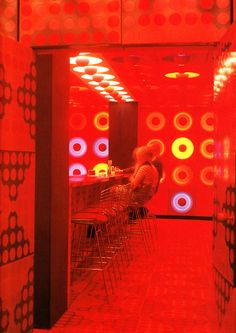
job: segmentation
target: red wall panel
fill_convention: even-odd
[[[33,326],[33,264],[34,242],[34,211],[35,147],[35,101],[36,81],[35,60],[33,52],[10,39],[0,37],[0,82],[1,93],[0,112],[0,228],[1,247],[0,252],[1,302],[1,308],[4,312],[4,320],[1,320],[0,332],[9,332],[30,331]]]

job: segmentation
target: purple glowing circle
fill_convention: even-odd
[[[192,207],[192,199],[190,195],[185,192],[177,192],[172,198],[171,203],[172,207],[176,212],[181,213],[187,213]],[[185,202],[185,204],[181,205],[180,202],[181,200]]]
[[[87,149],[87,145],[83,138],[76,137],[76,138],[71,139],[69,143],[69,151],[71,155],[75,157],[79,157],[83,156],[86,153]]]
[[[82,176],[87,174],[87,170],[84,165],[83,165],[79,163],[75,163],[71,165],[70,164],[69,171],[69,176]]]
[[[108,157],[109,149],[109,142],[107,138],[100,138],[96,140],[93,146],[93,149],[96,156],[101,157],[103,158]],[[104,148],[105,146],[105,150]]]

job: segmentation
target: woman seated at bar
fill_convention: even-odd
[[[130,178],[131,187],[130,202],[130,209],[133,206],[140,206],[140,212],[141,218],[145,216],[148,210],[144,206],[153,196],[157,191],[160,179],[158,169],[152,164],[153,155],[152,151],[146,146],[142,146],[135,149],[135,157],[136,161],[133,174]],[[137,209],[131,210],[129,215],[130,219],[135,219],[134,212],[137,212]]]

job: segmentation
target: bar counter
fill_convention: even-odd
[[[73,214],[85,208],[98,202],[100,195],[101,191],[111,186],[123,184],[128,184],[129,175],[125,174],[119,174],[112,176],[108,177],[104,176],[73,176],[69,178],[70,187],[71,209],[71,213]]]

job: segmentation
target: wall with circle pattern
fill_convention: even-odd
[[[157,194],[148,205],[156,214],[172,215],[212,216],[213,212],[213,191],[214,169],[213,163],[214,151],[214,142],[213,138],[214,124],[214,114],[205,107],[200,108],[188,106],[167,107],[163,106],[155,110],[140,106],[139,115],[139,145],[156,143],[159,148],[160,158],[163,163],[164,174]]]
[[[90,92],[80,92],[75,96],[72,85],[70,92],[69,125],[69,174],[72,180],[77,178],[72,176],[86,175],[89,170],[94,170],[96,174],[107,171],[107,163],[109,151],[109,120],[108,103],[102,97],[93,99]]]
[[[35,128],[36,82],[35,58],[32,50],[23,46],[11,39],[0,37],[0,114],[0,278],[1,289],[0,304],[0,332],[30,332],[33,328],[33,297],[34,293],[33,286],[34,277],[33,266],[34,240],[34,205],[35,183]],[[9,19],[13,12],[9,11],[8,15]]]
[[[193,1],[183,0],[161,0],[157,1],[143,0],[85,0],[81,1],[63,0],[33,0],[29,1],[25,0],[19,1],[20,8],[19,15],[20,19],[19,26],[19,32],[17,32],[17,1],[9,0],[1,0],[0,7],[0,31],[12,38],[16,38],[18,33],[21,41],[26,45],[39,46],[43,45],[86,44],[113,44],[122,43],[127,44],[179,42],[206,42],[219,40],[230,26],[230,0],[197,0]]]
[[[236,281],[236,182],[236,133],[235,129],[236,121],[235,105],[236,81],[235,77],[236,67],[235,47],[236,35],[235,25],[219,44],[219,56],[218,63],[215,69],[215,97],[214,108],[216,116],[216,156],[215,171],[216,177],[215,182],[214,193],[213,246],[213,261],[214,269],[217,274],[215,281],[215,302],[218,314],[218,318],[219,324],[223,327],[226,332],[231,332],[235,322],[235,303],[236,295],[235,291]],[[228,69],[225,73],[224,82],[219,90],[217,87],[218,74],[226,69]]]

